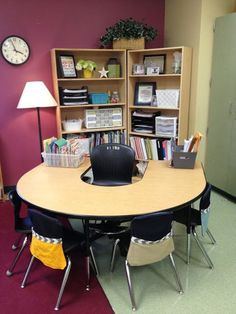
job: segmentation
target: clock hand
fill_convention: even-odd
[[[13,46],[15,52],[17,52],[17,51],[14,44],[13,40],[11,40],[11,42]]]
[[[14,44],[13,40],[11,40],[12,46],[13,44],[14,52],[18,53],[23,54],[21,51],[17,50]]]

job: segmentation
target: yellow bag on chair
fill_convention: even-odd
[[[65,268],[67,263],[66,260],[63,250],[62,245],[62,239],[57,239],[44,237],[38,234],[33,230],[32,231],[32,238],[30,247],[30,251],[32,255],[38,259],[45,265],[54,269],[63,269]]]

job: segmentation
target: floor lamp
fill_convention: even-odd
[[[17,106],[17,109],[23,109],[36,108],[37,110],[38,129],[39,133],[40,149],[40,154],[43,150],[42,137],[41,129],[40,112],[40,108],[45,107],[53,107],[58,105],[45,85],[42,81],[31,81],[33,82],[28,82],[26,83],[20,99]],[[43,162],[43,159],[41,155],[41,159]]]

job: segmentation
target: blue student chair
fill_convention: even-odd
[[[130,228],[130,232],[131,238],[127,256],[125,262],[125,268],[128,286],[133,310],[137,310],[132,284],[130,270],[130,266],[134,267],[147,265],[155,263],[169,257],[169,258],[174,274],[178,288],[178,293],[183,293],[183,289],[181,284],[172,253],[174,250],[174,244],[172,236],[172,222],[173,216],[171,212],[160,212],[158,213],[150,214],[137,217],[132,220]],[[113,271],[114,267],[114,256],[113,256],[111,268]]]
[[[69,275],[71,267],[71,262],[70,253],[76,249],[83,249],[84,241],[84,235],[78,232],[76,232],[64,227],[60,221],[55,217],[47,215],[46,214],[34,209],[29,209],[29,212],[32,223],[32,238],[30,248],[32,256],[22,282],[21,287],[24,288],[26,284],[32,265],[35,259],[39,260],[46,266],[55,269],[65,270],[64,275],[56,303],[54,310],[59,310],[63,294]],[[89,283],[89,271],[87,268],[88,281]]]
[[[204,236],[206,234],[208,235],[213,245],[216,241],[213,236],[209,229],[208,225],[210,210],[210,202],[212,186],[208,182],[200,200],[198,209],[196,209],[190,205],[183,208],[174,212],[174,220],[186,226],[187,236],[187,263],[188,265],[190,260],[191,240],[191,236],[192,234],[197,244],[206,260],[210,268],[213,268],[214,266],[210,258],[200,240],[196,231],[196,226],[201,226],[202,235]]]
[[[93,175],[93,180],[92,184],[100,186],[118,186],[127,185],[132,183],[132,177],[134,168],[135,158],[135,152],[130,146],[122,144],[112,143],[110,144],[104,144],[96,146],[92,151],[90,156],[91,164]],[[124,254],[125,248],[126,237],[129,227],[121,224],[130,220],[131,219],[121,219],[119,220],[111,220],[95,221],[94,223],[90,222],[90,228],[96,231],[97,235],[94,239],[101,236],[106,235],[110,238],[114,238],[117,246],[118,244],[123,255]]]
[[[15,250],[19,249],[18,250],[18,251],[6,273],[7,276],[11,276],[13,273],[15,267],[22,254],[22,253],[27,245],[28,241],[31,236],[31,230],[32,224],[30,219],[28,215],[28,212],[23,218],[21,213],[22,209],[22,202],[21,198],[17,194],[16,190],[13,190],[9,192],[8,197],[14,209],[14,228],[17,233],[19,233],[19,236],[16,242],[12,245],[12,249]]]

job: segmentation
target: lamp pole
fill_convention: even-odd
[[[39,136],[40,148],[40,152],[41,160],[43,163],[43,158],[41,154],[43,151],[42,137],[41,128],[40,112],[40,108],[39,107],[35,108],[37,109],[37,114],[38,124]]]

